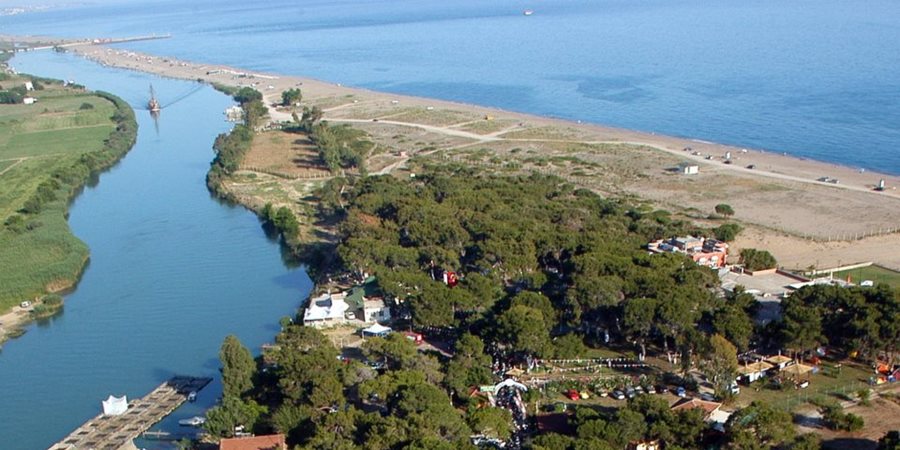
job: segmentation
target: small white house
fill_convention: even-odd
[[[30,105],[35,103],[36,101],[36,99],[32,97],[24,97],[23,100],[23,104]]]
[[[687,175],[693,175],[699,173],[699,166],[695,164],[685,163],[679,164],[680,173]]]
[[[304,326],[323,327],[342,324],[346,322],[345,313],[349,310],[349,305],[344,301],[345,297],[344,293],[334,294],[330,294],[326,293],[318,297],[311,298],[308,305],[304,311],[303,322]]]
[[[27,92],[28,91],[33,91],[34,89],[33,83],[31,81],[27,81],[24,84]]]
[[[378,323],[390,321],[391,317],[390,307],[386,305],[383,298],[374,298],[370,299],[366,298],[363,303],[363,318],[364,322],[369,323],[375,322]]]

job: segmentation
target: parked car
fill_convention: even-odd
[[[635,388],[634,386],[634,391],[635,391],[637,395],[641,395],[645,393],[643,388],[640,386],[636,386]]]
[[[656,387],[656,391],[661,394],[664,394],[668,392],[670,390],[664,385],[657,385]]]
[[[578,400],[581,398],[580,394],[577,390],[571,389],[564,393],[566,397],[573,401]]]
[[[657,392],[657,390],[652,385],[648,385],[645,389],[646,393],[651,394],[656,394]]]
[[[636,392],[634,388],[629,387],[629,388],[626,389],[625,395],[630,399],[634,398],[636,396]]]
[[[616,390],[612,392],[611,397],[617,400],[623,400],[627,397],[625,395],[622,391],[618,390]]]
[[[700,394],[700,396],[701,400],[708,401],[715,401],[715,397],[713,394],[706,392]]]
[[[684,387],[679,386],[676,390],[676,394],[677,396],[682,398],[686,397],[686,391]]]

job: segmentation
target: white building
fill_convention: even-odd
[[[341,324],[345,323],[347,319],[345,315],[349,309],[349,305],[345,301],[345,293],[333,294],[327,294],[327,293],[315,298],[311,298],[308,305],[304,311],[303,322],[304,326],[323,327]]]
[[[685,163],[679,164],[679,168],[682,174],[688,175],[699,174],[699,166],[695,164]]]
[[[362,319],[367,323],[377,322],[376,323],[388,322],[391,318],[391,314],[389,306],[386,305],[383,298],[365,298],[363,302],[363,315]]]
[[[33,91],[34,89],[34,87],[31,81],[26,81],[24,84],[26,91]]]
[[[36,99],[32,97],[24,97],[23,100],[23,104],[30,105],[30,104],[34,104],[36,101]]]

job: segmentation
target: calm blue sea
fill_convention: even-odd
[[[151,33],[174,33],[171,40],[129,44],[127,48],[195,60],[311,77],[373,89],[475,103],[502,108],[763,149],[900,174],[900,1],[798,0],[710,1],[690,0],[290,0],[213,0],[118,2],[102,1],[86,6],[0,18],[1,32],[66,36],[120,36]],[[524,9],[534,9],[533,16],[523,16]]]

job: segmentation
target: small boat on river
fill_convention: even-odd
[[[190,418],[186,419],[179,420],[178,422],[180,426],[185,426],[198,427],[204,424],[206,420],[203,416],[195,416]]]
[[[148,103],[148,109],[151,113],[154,112],[159,112],[161,109],[160,103],[155,96],[155,93],[152,84],[150,86],[150,99]]]
[[[534,11],[530,9],[527,9],[523,11],[523,15],[528,16],[530,16],[534,14]]]

